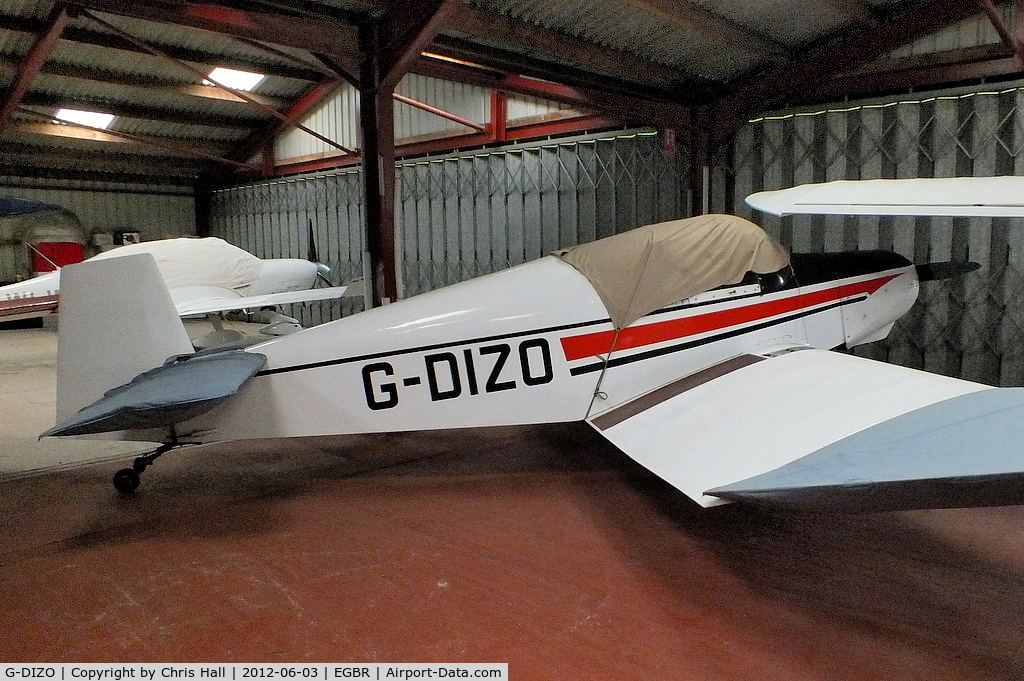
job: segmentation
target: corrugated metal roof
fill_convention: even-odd
[[[698,0],[698,4],[706,10],[717,14],[741,28],[792,48],[797,48],[840,30],[852,23],[850,16],[836,10],[837,3],[821,2],[817,0],[761,0],[754,2]],[[901,0],[883,0],[875,3],[876,7],[893,6]]]
[[[898,86],[905,71],[907,87],[1024,75],[979,5],[953,0],[663,0],[465,0],[446,15],[428,51],[461,61],[456,64],[425,58],[414,60],[402,87],[432,105],[480,123],[489,115],[489,89],[558,102],[545,107],[589,109],[629,122],[681,127],[698,104],[722,128],[762,110],[823,97],[863,96]],[[359,76],[357,25],[391,18],[392,0],[251,0],[243,5],[216,0],[196,4],[148,0],[81,0],[61,31],[13,101],[19,106],[3,115],[5,102],[0,100],[0,174],[45,173],[58,166],[107,177],[118,174],[101,156],[102,143],[49,134],[38,123],[59,105],[104,108],[117,115],[112,130],[137,137],[111,153],[135,182],[154,158],[168,158],[167,167],[152,171],[155,183],[166,183],[171,172],[183,186],[212,171],[216,174],[261,151],[265,136],[277,136],[279,151],[294,148],[320,154],[333,147],[322,140],[293,142],[306,133],[279,134],[290,127],[278,119],[301,102],[298,113],[313,117],[311,125],[347,147],[358,143],[351,92],[328,107],[327,75]],[[45,36],[56,0],[7,0],[0,9],[0,85],[10,88],[36,41]],[[217,64],[270,74],[251,94],[263,107],[241,102],[202,84],[190,67],[204,73]],[[395,130],[399,138],[463,132],[461,125],[398,105]],[[943,57],[924,74],[919,55],[938,52]],[[999,3],[1006,25],[1016,25],[1011,2]],[[192,157],[165,149],[167,140],[192,151]],[[958,62],[955,50],[972,51],[968,61]]]
[[[991,21],[979,14],[948,28],[936,32],[893,51],[890,56],[894,58],[922,55],[934,54],[951,50],[963,50],[983,46],[999,45],[1001,40]],[[1014,5],[1000,7],[1001,13],[1007,26],[1016,26],[1016,10]]]

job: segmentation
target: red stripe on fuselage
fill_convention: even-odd
[[[614,331],[604,331],[562,338],[561,343],[567,362],[606,353],[612,350],[613,341],[617,350],[625,350],[701,334],[756,321],[840,300],[855,295],[872,294],[899,275],[895,274],[814,292],[802,294],[776,300],[741,306],[721,311],[625,328],[620,333],[616,343]]]

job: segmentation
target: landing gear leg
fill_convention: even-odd
[[[130,494],[136,490],[140,483],[140,474],[160,456],[177,445],[176,443],[165,443],[152,452],[135,459],[132,467],[119,470],[113,477],[112,481],[116,489],[123,494]]]

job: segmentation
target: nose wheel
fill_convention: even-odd
[[[152,452],[135,459],[131,468],[125,468],[118,471],[114,474],[112,481],[117,491],[125,495],[133,493],[140,485],[140,474],[154,462],[160,456],[179,444],[176,443],[165,443]]]

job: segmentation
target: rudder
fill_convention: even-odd
[[[115,258],[92,260],[62,268],[59,302],[57,376],[57,422],[62,421],[102,397],[106,391],[129,382],[138,374],[161,365],[170,356],[194,353],[193,348],[152,255],[141,254]]]

